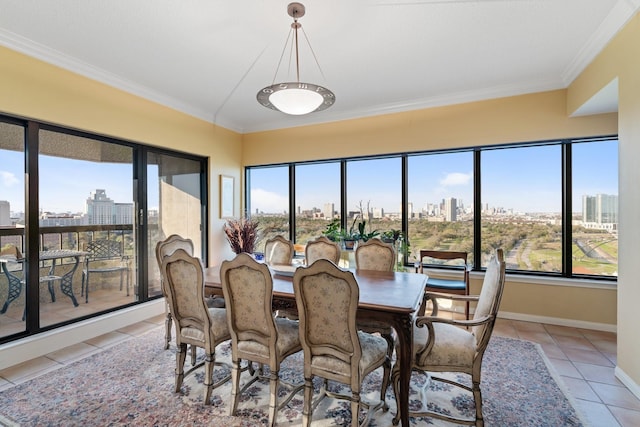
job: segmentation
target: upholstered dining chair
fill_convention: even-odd
[[[319,259],[326,259],[331,261],[337,265],[340,261],[341,251],[340,246],[335,242],[330,240],[325,236],[320,236],[315,239],[308,242],[305,248],[305,263],[309,266]]]
[[[364,270],[386,271],[391,272],[394,270],[394,265],[396,261],[396,256],[395,251],[392,245],[381,241],[380,239],[372,239],[361,243],[357,246],[355,254],[356,268]],[[388,352],[390,359],[393,353],[394,347],[393,329],[387,323],[379,322],[375,320],[369,320],[365,321],[358,321],[358,328],[369,333],[378,333],[388,342]]]
[[[265,247],[264,251],[265,257],[265,262],[269,265],[291,265],[295,251],[293,242],[280,235],[278,235],[265,241]]]
[[[195,346],[203,348],[205,353],[204,400],[205,405],[210,404],[212,390],[230,379],[230,374],[213,384],[213,373],[215,362],[215,348],[224,341],[231,340],[227,321],[226,308],[209,308],[205,302],[204,291],[204,268],[199,258],[191,256],[183,249],[177,249],[170,255],[163,258],[161,268],[162,275],[165,280],[164,284],[170,305],[170,310],[175,324],[176,340],[176,347],[175,392],[179,392],[185,376],[193,372],[202,364],[193,365],[185,374],[184,367],[187,345]]]
[[[427,297],[433,300],[434,310],[430,316],[420,316],[415,321],[413,335],[412,371],[422,372],[433,380],[443,382],[457,386],[472,393],[475,404],[475,417],[471,419],[459,419],[443,412],[428,409],[424,401],[420,411],[410,411],[409,417],[432,417],[460,424],[473,425],[480,427],[484,426],[482,407],[482,399],[480,387],[482,360],[493,330],[504,288],[505,274],[505,263],[502,249],[497,249],[487,267],[481,291],[479,296],[431,293],[427,293]],[[437,300],[444,298],[466,301],[478,301],[472,320],[452,320],[437,317]],[[465,374],[471,377],[471,385],[432,375],[438,372],[452,372]],[[396,400],[398,397],[399,367],[395,364],[392,373],[392,381]],[[393,420],[394,425],[398,424],[400,413]]]
[[[356,269],[383,271],[393,271],[395,262],[395,251],[392,245],[384,242],[379,239],[374,238],[358,244],[355,253]]]
[[[157,242],[155,252],[157,262],[159,269],[162,265],[163,257],[170,255],[179,248],[185,250],[189,255],[193,256],[194,248],[192,240],[187,238],[184,238],[176,234],[172,234],[162,241]],[[165,299],[166,316],[165,319],[165,349],[169,349],[171,338],[172,318],[169,305],[167,290],[166,290],[162,274],[160,275],[161,285],[161,290]]]
[[[351,404],[351,426],[367,426],[374,411],[381,408],[387,411],[385,396],[389,377],[390,363],[387,353],[387,342],[379,336],[359,331],[356,325],[356,315],[359,299],[359,287],[352,272],[342,270],[329,260],[319,259],[309,266],[298,268],[293,277],[294,291],[300,318],[300,339],[304,354],[304,371],[305,385],[303,411],[303,426],[310,426],[313,411],[321,400],[328,396],[334,398],[349,400]],[[382,366],[384,370],[379,401],[369,401],[361,398],[361,383],[369,373]],[[328,381],[334,381],[350,386],[351,394],[328,391]],[[317,398],[313,401],[313,377],[319,377],[324,379],[323,385]],[[359,412],[361,406],[368,410],[364,419],[359,425]]]
[[[429,250],[420,250],[419,254],[420,258],[420,273],[424,273],[425,263],[428,268],[429,263],[443,265],[452,266],[453,272],[459,272],[458,277],[448,278],[439,278],[430,272],[426,287],[424,292],[436,292],[465,295],[469,295],[469,274],[470,266],[468,263],[468,253],[459,251]],[[469,318],[469,302],[465,301],[465,316],[468,321]]]
[[[286,383],[291,389],[279,405],[278,400],[280,380],[279,376],[280,364],[287,357],[301,351],[298,322],[283,318],[274,318],[272,311],[272,298],[273,284],[271,274],[267,265],[259,263],[246,253],[240,253],[231,261],[222,261],[220,275],[222,287],[227,306],[227,317],[232,343],[232,382],[230,414],[235,416],[241,394],[260,377],[263,369],[253,370],[253,377],[240,388],[241,360],[255,362],[269,367],[268,378],[270,382],[269,417],[269,426],[275,426],[277,410],[287,404],[296,393],[303,388],[303,383],[296,386]]]

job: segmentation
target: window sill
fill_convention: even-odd
[[[617,290],[617,281],[608,281],[589,279],[540,276],[530,275],[524,275],[512,273],[506,273],[506,282],[517,283],[536,284],[550,286],[556,286],[575,287],[599,289]],[[470,278],[482,280],[484,277],[484,272],[470,272]]]

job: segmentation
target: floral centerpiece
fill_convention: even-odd
[[[237,219],[228,219],[224,225],[223,230],[233,252],[239,254],[243,252],[252,254],[254,251],[260,239],[259,232],[259,221],[255,219],[244,217]]]

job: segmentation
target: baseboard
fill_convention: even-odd
[[[613,324],[607,324],[594,322],[582,321],[573,319],[559,318],[526,314],[500,311],[497,317],[506,319],[524,321],[541,323],[578,328],[596,330],[617,333],[617,325]]]
[[[144,303],[70,325],[15,341],[0,346],[0,370],[17,364],[61,349],[104,334],[145,320],[164,313],[165,309],[164,298]]]
[[[637,383],[630,377],[618,366],[615,367],[614,373],[616,377],[640,400],[640,385]]]

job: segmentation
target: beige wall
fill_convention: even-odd
[[[223,174],[232,176],[240,183],[242,146],[241,135],[143,99],[26,56],[0,46],[0,112],[51,123],[155,146],[171,148],[208,157],[209,161],[210,189],[210,262],[216,262],[222,257],[228,256],[228,245],[224,244],[221,229],[223,221],[219,219],[219,196],[218,175]],[[239,185],[236,185],[235,212],[240,212]]]
[[[617,374],[635,383],[635,389],[626,382],[636,394],[640,396],[640,334],[638,330],[638,303],[640,299],[640,282],[636,268],[637,256],[640,252],[640,192],[637,187],[640,180],[640,169],[637,164],[640,157],[640,14],[637,14],[569,88],[570,112],[592,96],[601,88],[617,76],[619,88],[619,229],[619,273],[618,310],[617,321],[618,325]]]
[[[427,150],[435,149],[480,146],[490,144],[547,140],[567,137],[590,136],[617,133],[617,115],[611,114],[587,117],[569,118],[566,113],[566,90],[553,91],[408,112],[319,125],[247,134],[243,135],[244,149],[243,164],[256,165],[281,162]]]

